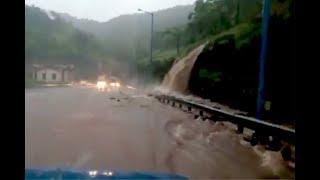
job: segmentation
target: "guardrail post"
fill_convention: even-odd
[[[239,124],[237,126],[237,133],[239,134],[243,133],[244,129],[244,126]]]
[[[275,151],[277,151],[281,149],[281,144],[280,139],[274,136],[272,136],[272,140],[269,141],[270,144],[269,145],[267,148],[267,149]]]
[[[191,106],[188,106],[188,111],[191,112]]]
[[[201,109],[199,112],[199,116],[203,117],[201,116],[203,116],[203,111]]]
[[[257,134],[255,131],[252,135],[250,142],[251,145],[254,146],[258,144],[258,139]]]

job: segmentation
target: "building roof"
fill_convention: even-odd
[[[35,69],[51,69],[62,70],[62,69],[66,70],[70,70],[74,69],[74,65],[72,64],[34,64],[31,66]]]

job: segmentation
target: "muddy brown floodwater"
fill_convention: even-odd
[[[248,145],[241,143],[240,138],[230,127],[222,123],[215,123],[199,120],[194,120],[192,115],[162,104],[151,97],[132,92],[113,93],[99,92],[94,89],[71,87],[67,88],[56,88],[26,89],[25,94],[25,168],[68,167],[82,169],[96,169],[101,170],[110,169],[155,171],[179,173],[195,179],[202,178],[256,178],[275,177],[278,172],[268,166],[263,160],[262,156],[255,152],[253,148]],[[292,174],[284,169],[283,177],[290,178]]]

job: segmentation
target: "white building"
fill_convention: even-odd
[[[74,66],[72,65],[44,65],[34,64],[33,67],[33,73],[32,71],[33,79],[34,79],[40,82],[51,83],[67,83],[73,80],[73,72]]]

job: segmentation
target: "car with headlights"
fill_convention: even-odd
[[[117,78],[113,77],[112,76],[109,80],[109,86],[110,88],[115,90],[116,88],[116,90],[120,88],[121,86],[120,82]]]

